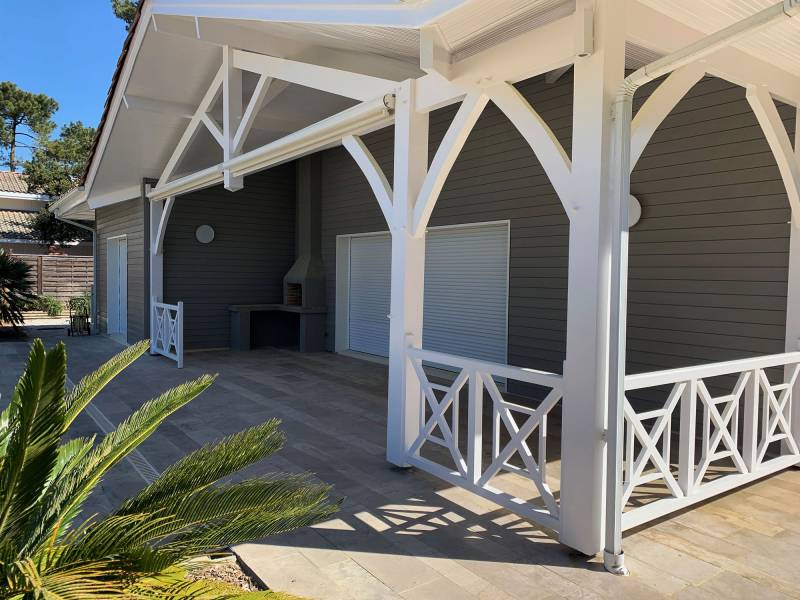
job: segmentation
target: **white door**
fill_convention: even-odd
[[[507,362],[508,249],[509,241],[509,223],[493,223],[473,226],[432,228],[427,233],[424,309],[423,346],[427,349],[503,363]],[[391,241],[388,234],[352,237],[350,244],[349,302],[348,329],[350,350],[388,357],[389,330]]]
[[[107,333],[125,338],[127,334],[127,240],[125,237],[108,239],[107,256]]]

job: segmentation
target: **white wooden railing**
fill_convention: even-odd
[[[563,379],[560,375],[477,360],[410,347],[407,356],[421,386],[422,402],[421,431],[407,452],[409,463],[457,486],[462,487],[554,530],[559,531],[559,503],[548,483],[547,465],[548,416],[563,398]],[[535,409],[508,401],[497,383],[498,380],[522,382],[550,390]],[[497,477],[505,472],[514,473],[532,482],[529,498],[521,498],[516,494],[498,489]],[[455,376],[449,386],[431,382],[422,362],[455,370]],[[491,447],[485,448],[483,425],[484,391],[491,402]],[[467,386],[467,426],[466,445],[459,442],[459,416],[462,409],[461,391]],[[445,448],[450,460],[438,460],[420,455],[428,443]],[[490,463],[484,467],[483,460],[484,452],[490,456]],[[519,464],[511,464],[514,458]]]
[[[783,354],[627,376],[625,380],[623,476],[622,527],[628,529],[739,486],[797,463],[800,458],[797,441],[792,428],[792,397],[800,369],[800,352]],[[669,389],[666,402],[660,408],[637,413],[628,399],[633,391],[663,386]],[[782,369],[783,375],[779,383],[771,383],[766,369]],[[731,391],[714,397],[709,389],[721,388]],[[774,452],[777,442],[781,443],[780,455],[770,456],[770,451]],[[712,378],[728,376],[728,381],[707,382]],[[677,458],[673,453],[677,444]]]
[[[151,345],[151,354],[161,354],[176,361],[178,368],[183,368],[183,301],[173,305],[152,300],[153,311]]]

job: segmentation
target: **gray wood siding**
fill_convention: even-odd
[[[707,77],[688,94],[659,128],[632,174],[632,191],[643,205],[643,217],[631,234],[628,364],[631,373],[783,351],[788,255],[788,201],[775,162],[740,87]],[[509,360],[511,364],[560,372],[565,355],[567,276],[569,224],[558,198],[531,150],[506,118],[490,103],[471,134],[448,179],[431,220],[431,226],[510,219]],[[338,148],[323,153],[323,256],[326,264],[329,314],[327,345],[332,350],[335,333],[335,241],[336,235],[386,230],[386,225],[365,179],[345,150]],[[551,86],[538,77],[518,85],[570,153],[572,122],[572,82],[570,74]],[[393,131],[389,127],[364,138],[391,181]],[[435,151],[457,107],[444,108],[431,114],[431,156]],[[780,108],[788,128],[793,128],[794,111]],[[646,98],[651,88],[637,94],[638,104]]]
[[[97,231],[97,295],[98,309],[101,331],[107,332],[107,240],[112,236],[127,235],[128,290],[127,305],[127,340],[131,343],[145,338],[145,320],[146,314],[145,301],[145,263],[148,259],[144,243],[145,209],[144,201],[139,197],[122,203],[100,208],[95,211]]]
[[[696,85],[659,127],[632,174],[631,190],[643,205],[643,219],[631,232],[628,321],[628,371],[637,372],[784,352],[790,213],[788,199],[773,156],[745,96],[745,89],[708,76]],[[788,129],[794,130],[795,111],[784,105],[778,107]],[[639,100],[640,104],[654,86],[649,86]]]
[[[247,177],[244,189],[234,193],[226,191],[220,186],[203,190],[177,198],[168,225],[164,242],[164,296],[166,302],[184,301],[185,320],[184,329],[186,349],[229,347],[229,314],[227,308],[230,304],[273,303],[282,301],[282,279],[294,261],[295,186],[294,164],[287,164]],[[211,244],[200,244],[195,237],[195,229],[205,223],[215,229],[215,238]]]

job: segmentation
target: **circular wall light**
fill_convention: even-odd
[[[204,244],[207,244],[213,241],[215,236],[215,232],[213,228],[209,225],[202,225],[197,228],[195,234],[197,241]]]
[[[641,217],[642,212],[642,208],[640,203],[637,198],[630,194],[629,199],[629,227],[635,226],[639,221]]]

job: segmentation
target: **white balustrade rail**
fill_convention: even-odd
[[[623,460],[623,529],[631,528],[798,463],[800,454],[792,419],[792,397],[800,369],[800,352],[789,353],[627,376],[624,409],[625,434]],[[629,392],[672,385],[663,407],[637,413],[628,399]],[[770,383],[766,369],[784,368],[781,383]],[[775,442],[781,442],[781,455],[769,456],[768,452]],[[729,383],[706,384],[710,378],[729,376]],[[634,492],[646,492],[642,501],[630,502]],[[731,390],[723,395],[713,396],[709,388]],[[673,461],[673,445],[677,442],[677,462]],[[678,420],[676,437],[674,423]]]
[[[152,304],[153,310],[151,345],[151,353],[163,355],[176,361],[178,368],[183,368],[183,301],[174,305],[164,303],[153,300]]]
[[[410,347],[407,355],[422,389],[422,429],[408,451],[408,462],[452,484],[466,489],[554,530],[559,531],[559,503],[548,484],[547,473],[547,457],[548,415],[563,397],[563,379],[561,375],[488,362]],[[496,379],[522,382],[551,390],[535,409],[508,401],[497,385]],[[530,491],[541,500],[542,506],[529,502],[534,498],[524,499],[495,487],[496,477],[505,472],[514,473],[534,483]],[[423,366],[423,362],[456,370],[455,377],[450,385],[432,384]],[[453,461],[449,466],[420,455],[421,449],[429,443],[444,447]],[[459,442],[459,415],[461,408],[461,391],[467,385],[467,431],[465,452]],[[484,446],[483,426],[484,392],[488,394],[491,404],[492,429],[489,449]],[[487,467],[483,465],[484,448],[492,459]],[[519,465],[510,463],[516,455]]]

